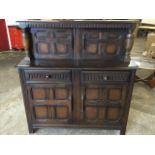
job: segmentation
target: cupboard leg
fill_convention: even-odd
[[[35,132],[36,130],[32,128],[29,128],[29,133],[31,134]]]
[[[124,128],[120,130],[120,135],[125,135],[126,131],[126,128]]]

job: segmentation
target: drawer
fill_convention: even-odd
[[[130,71],[83,71],[82,70],[81,75],[82,82],[86,83],[89,82],[100,82],[98,83],[107,82],[128,82],[130,77]]]
[[[49,70],[44,69],[40,70],[24,70],[25,80],[27,82],[34,82],[32,83],[36,82],[39,83],[37,82],[43,83],[41,82],[45,83],[49,83],[64,82],[62,83],[67,82],[71,82],[72,77],[71,76],[71,71],[69,70]]]

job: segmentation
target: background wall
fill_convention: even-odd
[[[148,24],[155,25],[155,19],[142,19],[142,23],[144,24]]]
[[[5,19],[6,23],[6,26],[15,25],[19,25],[16,21],[19,19]],[[8,27],[7,28],[8,38],[9,42],[10,50],[11,48],[11,40],[10,39]]]
[[[10,47],[10,42],[9,37],[8,28],[7,28],[5,19],[0,19],[0,51],[5,51],[9,50],[11,46]]]
[[[15,22],[19,19],[6,19],[6,24],[7,26],[12,25],[17,25],[19,24]]]

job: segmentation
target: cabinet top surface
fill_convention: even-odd
[[[134,19],[124,20],[114,20],[96,19],[89,19],[91,20],[85,19],[55,19],[45,20],[41,19],[43,20],[28,20],[18,21],[16,22],[20,23],[20,27],[24,27],[22,28],[29,27],[41,27],[45,28],[54,27],[60,27],[64,28],[68,27],[73,28],[106,28],[110,27],[121,28],[131,28],[137,24],[139,20]]]
[[[32,19],[34,20],[21,20],[17,22],[46,22],[50,23],[53,22],[51,23],[56,22],[63,22],[68,23],[73,22],[71,23],[75,22],[73,23],[80,22],[84,23],[88,22],[92,22],[105,23],[135,23],[139,21],[136,19],[127,19],[129,20],[124,19],[120,20],[121,19],[44,19],[38,20]]]
[[[46,68],[45,69],[51,68],[50,69],[54,68],[52,69],[64,69],[62,68],[66,69],[70,69],[74,67],[55,67],[57,66],[53,67],[49,66],[48,68],[48,66],[44,67],[31,65],[31,63],[29,57],[25,57],[17,66],[19,68],[29,68],[34,69],[32,68],[37,69],[35,68],[40,69],[38,68],[42,69]],[[115,66],[106,66],[98,68],[97,66],[97,69],[94,65],[94,67],[87,68],[89,67],[82,67],[82,69],[93,69],[93,68],[98,70],[103,69],[101,70],[105,69],[103,70],[109,70],[109,69],[113,70],[117,69],[115,70],[121,69],[119,70],[123,69],[121,70],[126,69],[135,69],[137,68],[137,64],[135,63],[136,62],[131,60],[129,65],[125,66],[118,66],[120,65],[113,67]],[[78,68],[77,66],[76,68]],[[79,68],[81,68],[80,66]]]

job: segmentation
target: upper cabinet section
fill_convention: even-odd
[[[137,24],[138,20],[61,20],[41,21],[37,21],[31,20],[29,21],[20,21],[20,24],[25,30],[28,46],[29,55],[32,63],[36,65],[45,66],[49,66],[80,67],[95,67],[93,66],[99,67],[117,65],[128,65],[130,61],[130,51],[132,47],[134,39],[134,35],[133,34]]]

